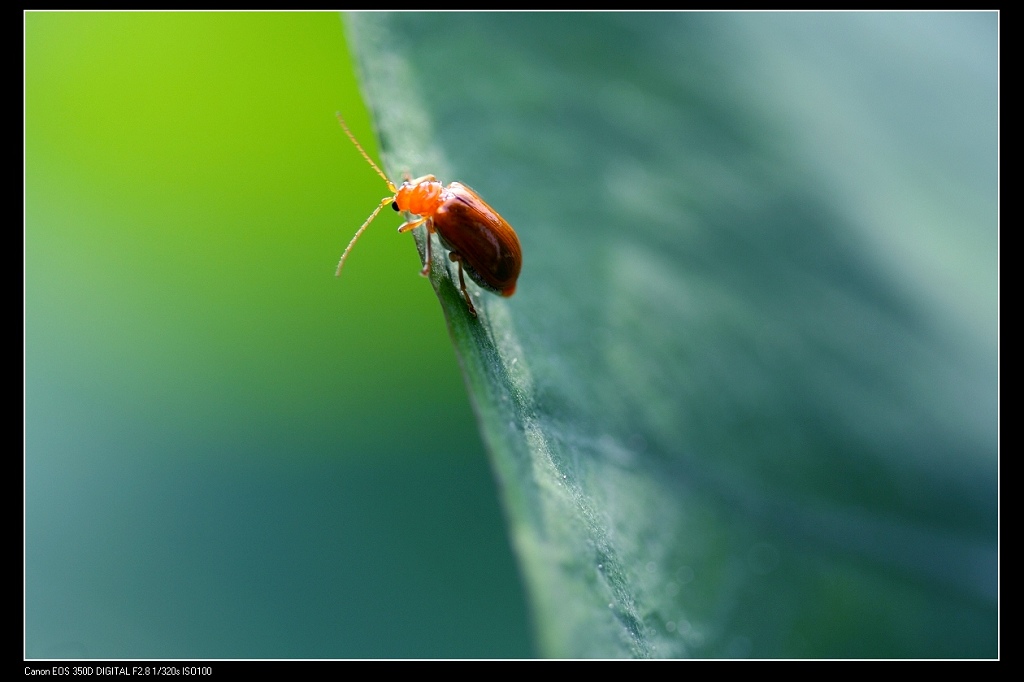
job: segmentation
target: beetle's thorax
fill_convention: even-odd
[[[445,200],[444,194],[445,190],[443,185],[435,180],[423,180],[419,181],[406,181],[399,187],[394,200],[399,210],[422,216],[432,216]]]

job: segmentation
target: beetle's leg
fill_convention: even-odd
[[[402,233],[407,232],[413,229],[426,222],[429,218],[424,217],[414,221],[409,221],[405,223],[398,227],[397,232]]]
[[[426,241],[426,257],[424,266],[420,273],[424,277],[428,277],[431,269],[432,255],[431,247],[432,241],[432,235],[434,231],[432,220],[427,220],[426,223],[427,230]]]
[[[403,173],[403,180],[407,183],[415,186],[423,182],[437,182],[437,179],[434,175],[430,174],[419,177],[415,179],[412,179],[407,171]]]
[[[431,256],[431,235],[434,231],[432,221],[427,217],[423,217],[417,220],[406,222],[397,229],[400,233],[409,231],[417,227],[422,224],[426,224],[427,230],[426,253],[426,262],[420,273],[423,276],[428,276],[430,270]]]
[[[475,317],[478,316],[469,294],[464,279],[463,270],[460,256],[455,252],[449,252],[449,259],[457,264],[460,287],[467,304],[470,313]]]

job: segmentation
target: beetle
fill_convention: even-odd
[[[408,232],[421,225],[427,228],[426,261],[420,275],[429,276],[432,258],[431,236],[436,233],[441,243],[448,251],[448,258],[457,264],[460,288],[471,315],[478,315],[464,281],[463,270],[482,288],[505,297],[514,295],[522,263],[520,242],[513,228],[471,188],[459,182],[452,182],[446,187],[431,174],[411,180],[407,175],[401,187],[396,187],[366,153],[338,112],[337,117],[342,128],[361,154],[387,185],[392,196],[384,197],[356,233],[342,254],[336,272],[338,276],[355,242],[384,206],[388,204],[397,212],[406,212],[419,217],[407,221],[397,228],[399,233]]]

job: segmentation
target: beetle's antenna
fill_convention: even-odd
[[[386,183],[389,189],[393,193],[397,193],[397,189],[394,185],[369,156],[349,129],[340,112],[336,112],[336,116],[342,128],[361,154],[366,160]],[[378,206],[378,211],[381,209]],[[375,210],[374,215],[377,215]]]
[[[347,258],[355,243],[370,223],[385,205],[389,204],[394,200],[393,197],[385,197],[377,207],[358,230],[344,251],[339,262],[336,272],[336,276],[340,276],[340,273]]]

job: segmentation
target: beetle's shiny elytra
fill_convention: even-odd
[[[513,228],[472,189],[455,181],[445,187],[432,174],[406,181],[397,188],[366,153],[338,113],[339,124],[362,155],[386,183],[392,195],[384,198],[359,229],[343,253],[335,274],[339,274],[355,242],[383,207],[390,203],[395,211],[413,214],[420,217],[408,221],[398,228],[398,232],[407,232],[421,225],[427,227],[426,261],[420,275],[427,276],[430,271],[432,255],[431,236],[436,233],[442,245],[449,250],[449,259],[457,264],[460,288],[471,314],[475,316],[476,312],[463,277],[463,269],[480,287],[506,297],[514,294],[522,262],[520,242]]]

